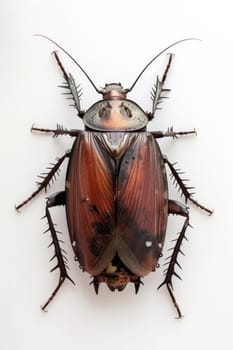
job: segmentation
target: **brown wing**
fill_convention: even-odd
[[[66,197],[67,220],[72,244],[81,266],[85,270],[94,275],[98,273],[104,269],[115,253],[116,247],[113,241],[115,212],[114,201],[115,180],[114,171],[114,164],[112,159],[102,145],[95,133],[87,132],[83,132],[77,139],[73,147],[72,154],[67,175],[66,187],[67,199]],[[101,257],[100,265],[97,264]]]
[[[121,161],[118,179],[118,193],[117,216],[119,239],[118,253],[121,259],[128,268],[137,275],[144,275],[155,269],[163,245],[167,219],[167,180],[163,160],[158,146],[150,133],[132,133],[132,142],[125,153]]]

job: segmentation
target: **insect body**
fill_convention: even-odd
[[[153,119],[157,108],[167,90],[164,85],[172,59],[171,54],[161,81],[158,78],[152,92],[152,111],[148,113],[127,97],[145,68],[130,89],[125,89],[119,84],[106,84],[103,89],[98,90],[86,73],[82,70],[98,93],[104,97],[85,112],[80,109],[80,92],[76,87],[73,77],[66,72],[56,52],[55,58],[62,71],[65,81],[64,87],[71,96],[79,116],[83,119],[85,130],[68,130],[59,127],[53,130],[32,127],[32,131],[51,132],[54,136],[69,135],[75,138],[72,150],[65,153],[41,180],[36,191],[15,208],[19,209],[32,199],[36,194],[48,185],[65,158],[69,158],[65,189],[49,197],[46,204],[45,216],[47,220],[55,252],[53,258],[57,258],[57,264],[52,270],[58,269],[60,273],[59,282],[51,296],[41,309],[45,309],[57,292],[66,278],[72,281],[67,272],[67,264],[49,210],[52,206],[65,205],[70,237],[74,252],[81,268],[93,277],[92,283],[97,294],[100,282],[105,282],[111,291],[124,289],[128,282],[134,283],[136,294],[142,282],[141,278],[156,269],[164,244],[168,214],[182,215],[185,219],[184,224],[171,256],[164,282],[167,288],[180,318],[181,312],[176,302],[172,289],[172,277],[177,275],[175,268],[182,241],[189,223],[189,215],[187,206],[169,198],[165,165],[169,167],[185,198],[210,214],[213,213],[193,199],[189,188],[181,178],[179,173],[161,152],[156,139],[163,137],[175,137],[179,135],[192,134],[196,131],[176,132],[170,129],[166,132],[148,132],[146,128],[148,121]]]

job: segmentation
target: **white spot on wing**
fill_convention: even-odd
[[[149,248],[150,247],[152,246],[152,241],[148,240],[145,242],[145,246]]]

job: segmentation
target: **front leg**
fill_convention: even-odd
[[[170,89],[165,89],[164,86],[167,76],[169,70],[171,65],[173,55],[171,54],[169,54],[169,59],[166,67],[161,80],[157,77],[156,83],[152,89],[151,95],[152,103],[152,112],[148,113],[148,116],[149,120],[153,119],[155,116],[156,110],[160,109],[162,109],[158,107],[160,103],[161,103],[163,99],[167,98],[166,96],[162,96],[162,94],[170,91]]]
[[[57,63],[61,70],[63,74],[64,80],[65,78],[65,84],[58,86],[65,89],[69,91],[62,94],[67,95],[67,98],[73,101],[73,103],[71,106],[75,107],[77,111],[80,118],[82,118],[85,113],[82,109],[81,111],[80,101],[82,94],[82,90],[79,84],[77,87],[73,76],[69,73],[67,73],[56,51],[53,52],[53,53],[57,62]]]

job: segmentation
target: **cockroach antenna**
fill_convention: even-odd
[[[166,51],[172,47],[173,47],[183,42],[191,40],[197,40],[201,41],[200,39],[196,38],[187,38],[178,41],[170,45],[164,49],[151,60],[143,69],[137,77],[136,79],[129,89],[126,89],[127,92],[133,91],[132,90],[140,78],[148,67],[161,55]]]
[[[79,68],[84,74],[96,91],[98,93],[102,93],[96,86],[92,80],[86,72],[78,62],[69,54],[67,50],[66,50],[60,45],[52,39],[44,35],[40,34],[32,34],[35,36],[39,36],[44,38],[50,41],[51,42],[65,53]]]

